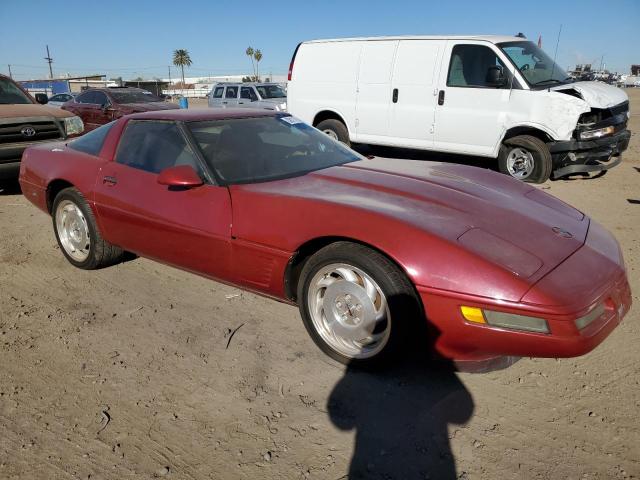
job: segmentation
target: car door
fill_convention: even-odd
[[[238,102],[239,88],[238,86],[226,86],[224,95],[224,99],[222,103],[224,108],[234,108],[238,106]]]
[[[445,57],[440,73],[438,97],[435,118],[434,149],[442,151],[488,156],[494,156],[503,133],[505,117],[509,109],[511,81],[512,75],[510,70],[506,67],[508,63],[492,45],[485,42],[475,41],[448,41],[445,50]],[[503,86],[497,87],[488,83],[487,75],[490,68],[501,68],[507,80]]]
[[[94,94],[94,101],[97,108],[93,108],[94,123],[98,126],[106,124],[110,122],[114,119],[114,115],[115,111],[111,101],[104,92],[96,91]]]
[[[377,143],[381,137],[388,137],[389,119],[389,111],[392,100],[393,92],[391,86],[391,75],[394,56],[398,41],[368,41],[363,44],[361,53],[357,87],[356,112],[356,129],[359,141],[364,142]]]
[[[241,109],[242,107],[246,108],[250,108],[252,107],[251,103],[257,101],[258,97],[253,87],[240,87],[240,97],[238,101],[238,105]]]
[[[406,147],[428,149],[433,146],[433,140],[438,76],[445,40],[401,40],[398,45],[393,69],[392,86],[392,100],[389,116],[389,143]]]
[[[96,209],[102,226],[110,242],[134,253],[212,277],[223,279],[228,278],[231,234],[231,204],[228,189],[206,182],[202,186],[186,189],[172,188],[158,183],[158,175],[164,169],[179,165],[191,165],[200,175],[204,175],[204,167],[183,134],[182,127],[171,121],[141,120],[130,120],[126,125],[120,140],[114,159],[105,164],[98,179],[95,196]]]
[[[209,107],[216,108],[221,108],[222,106],[224,90],[224,86],[218,86],[214,88],[214,89],[209,99]]]

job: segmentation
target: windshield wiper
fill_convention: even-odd
[[[547,79],[543,80],[533,83],[533,85],[539,85],[545,83],[551,82],[558,83],[564,83],[564,80],[561,81],[561,80],[550,78],[551,79]]]

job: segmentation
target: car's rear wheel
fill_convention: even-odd
[[[309,334],[322,351],[341,363],[364,366],[378,363],[383,359],[389,359],[405,341],[409,330],[422,317],[418,299],[412,285],[404,274],[394,263],[381,253],[359,244],[348,242],[336,242],[320,250],[309,259],[302,270],[298,287],[298,300],[302,319]]]
[[[344,123],[339,120],[335,119],[328,119],[320,122],[316,127],[317,128],[332,138],[350,147],[350,142],[349,135],[348,131]]]
[[[52,211],[54,231],[61,250],[69,262],[78,268],[90,270],[99,268],[114,264],[122,260],[124,253],[122,249],[112,245],[103,239],[99,233],[93,213],[83,196],[77,189],[70,187],[59,192],[54,199]]]
[[[500,171],[519,180],[532,183],[543,183],[548,180],[552,172],[553,166],[551,154],[546,144],[541,140],[535,137],[527,135],[521,135],[506,140],[501,146],[498,159]]]

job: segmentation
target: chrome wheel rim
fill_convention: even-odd
[[[321,268],[311,279],[307,295],[308,308],[314,329],[326,344],[341,355],[354,359],[371,357],[379,353],[388,342],[391,330],[391,318],[386,297],[381,288],[373,278],[359,268],[343,263],[334,263]]]
[[[337,141],[339,141],[339,138],[336,132],[330,129],[327,129],[323,130],[323,134],[324,133],[330,137]]]
[[[83,213],[77,205],[71,201],[67,200],[63,200],[58,204],[55,215],[58,237],[63,248],[68,255],[73,259],[79,262],[86,260],[89,254],[90,248],[90,236],[87,222]]]
[[[524,179],[530,176],[533,171],[535,162],[532,153],[522,148],[517,147],[510,150],[507,156],[506,166],[509,173],[512,176],[519,179]]]

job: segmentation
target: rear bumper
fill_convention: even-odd
[[[548,143],[554,164],[554,178],[559,178],[571,174],[606,170],[612,168],[621,162],[621,155],[628,147],[631,135],[629,130],[624,129],[612,135],[590,141],[583,141],[573,140]]]

